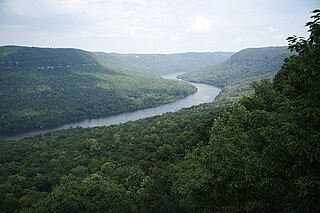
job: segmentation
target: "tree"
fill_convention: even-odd
[[[47,198],[37,204],[35,210],[37,212],[113,212],[119,213],[122,212],[132,212],[131,199],[130,194],[121,186],[104,179],[98,175],[91,175],[91,176],[82,181],[74,181],[66,183],[60,186],[55,190],[49,194]]]

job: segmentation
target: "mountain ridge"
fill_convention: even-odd
[[[101,60],[119,66],[123,66],[136,71],[143,73],[151,74],[156,75],[160,75],[179,72],[189,72],[193,70],[201,68],[206,66],[220,63],[228,59],[232,55],[235,53],[231,52],[189,52],[183,53],[161,54],[145,54],[135,53],[125,54],[113,53],[95,52],[95,55]]]

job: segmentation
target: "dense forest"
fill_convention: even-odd
[[[231,105],[222,104],[219,99],[213,102],[177,112],[112,126],[86,129],[78,128],[55,132],[19,141],[0,141],[0,209],[4,212],[318,212],[320,208],[320,135],[319,131],[320,127],[320,10],[313,10],[312,21],[306,24],[310,31],[309,39],[293,36],[288,38],[290,50],[296,53],[287,59],[273,80],[263,80],[252,84],[254,92]]]
[[[99,63],[94,54],[85,51],[73,49],[58,49],[10,46],[0,47],[0,66],[1,70],[0,81],[0,135],[26,130],[57,125],[68,122],[77,121],[86,118],[93,118],[128,111],[155,106],[179,100],[196,91],[192,85],[181,82],[166,80],[161,78],[138,73],[118,67]]]
[[[234,53],[230,52],[190,52],[188,53],[164,54],[128,54],[106,53],[95,53],[96,56],[100,61],[117,66],[125,67],[139,72],[144,73],[155,75],[160,75],[172,73],[183,72],[188,72],[208,66],[221,63],[230,58]]]

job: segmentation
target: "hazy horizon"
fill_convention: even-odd
[[[173,0],[105,0],[68,0],[64,1],[52,0],[32,0],[28,1],[10,0],[0,0],[0,46],[9,45],[60,48],[73,48],[96,52],[119,53],[156,53],[160,54],[194,52],[236,52],[246,48],[274,46],[287,46],[286,38],[294,34],[307,37],[306,29],[304,25],[309,19],[312,10],[316,8],[316,0],[299,1],[295,0],[287,0],[275,1],[259,0],[255,1],[251,0],[238,1],[230,0],[223,1],[215,0],[191,1]]]
[[[214,51],[196,51],[176,52],[120,52],[113,52],[101,51],[89,50],[73,47],[56,47],[42,46],[38,46],[18,45],[6,44],[4,45],[0,45],[0,47],[11,46],[21,47],[25,47],[32,48],[32,47],[37,48],[45,48],[60,49],[58,48],[65,49],[75,49],[82,50],[95,53],[99,53],[118,54],[138,54],[142,55],[155,54],[163,55],[172,54],[178,54],[197,53],[236,53],[242,50],[247,49],[263,48],[274,47],[280,47],[289,46],[287,45],[273,45],[269,46],[253,47],[248,47],[241,49],[238,51]]]

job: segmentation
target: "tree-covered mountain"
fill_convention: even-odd
[[[223,89],[220,96],[223,96],[224,101],[228,103],[237,101],[241,95],[252,93],[251,82],[263,79],[272,79],[283,64],[285,59],[294,54],[288,50],[288,47],[282,47],[249,48],[240,51],[231,56],[232,57],[220,64],[210,66],[179,76],[182,79],[194,82],[200,82],[214,85]]]
[[[124,67],[141,72],[156,75],[160,75],[179,72],[189,72],[206,66],[220,63],[228,59],[234,53],[228,52],[210,52],[196,53],[190,52],[188,53],[164,54],[128,54],[106,53],[95,53],[96,57],[102,62],[115,65]]]
[[[180,99],[195,91],[194,87],[185,83],[172,81],[141,74],[117,67],[100,64],[92,53],[80,50],[8,46],[0,47],[0,112],[1,116],[0,123],[0,134],[11,133],[19,131],[58,125],[67,122],[75,121],[86,118],[90,118],[159,105]]]
[[[182,78],[189,81],[200,82],[211,84],[215,85],[219,87],[223,87],[231,83],[238,82],[250,82],[250,79],[259,76],[263,76],[266,78],[272,78],[281,67],[283,63],[285,58],[288,58],[291,54],[287,47],[276,47],[254,48],[250,48],[242,50],[238,52],[231,56],[232,57],[220,64],[205,67],[187,74],[181,75],[181,79]]]

